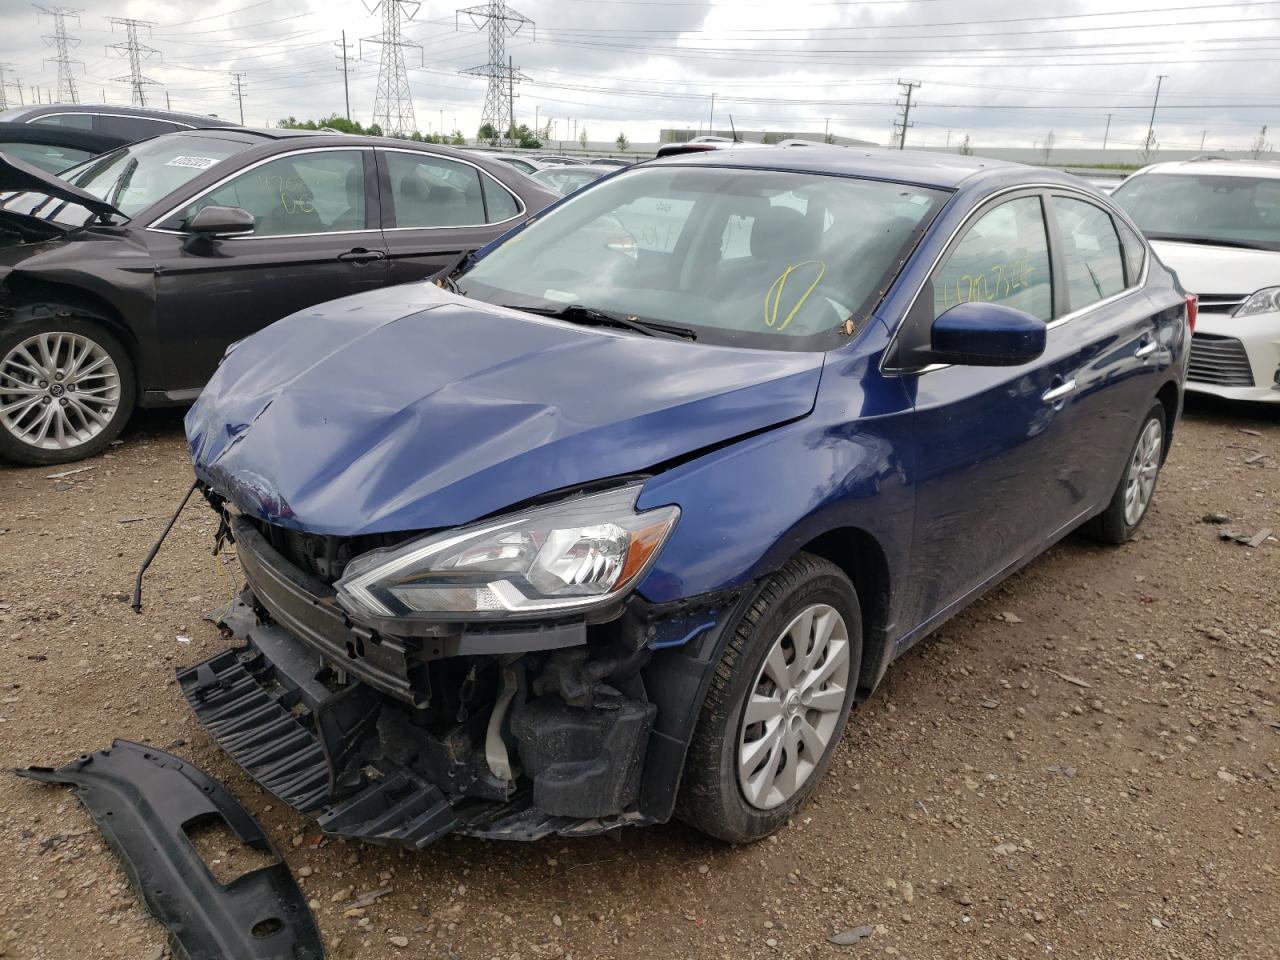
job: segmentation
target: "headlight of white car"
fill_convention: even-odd
[[[637,513],[635,505],[641,486],[634,485],[531,509],[467,527],[444,531],[394,548],[373,551],[353,559],[336,585],[339,602],[353,617],[394,618],[422,615],[447,618],[451,614],[503,617],[576,611],[607,604],[638,583],[679,518],[679,509],[673,505]]]
[[[1280,311],[1280,287],[1268,287],[1257,291],[1235,311],[1234,316],[1241,317],[1270,312]]]

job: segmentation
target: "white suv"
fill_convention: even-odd
[[[1176,272],[1184,288],[1199,295],[1199,315],[1192,342],[1187,389],[1239,400],[1280,402],[1280,163],[1243,161],[1213,158],[1155,164],[1133,174],[1112,195],[1148,237],[1161,260]]]

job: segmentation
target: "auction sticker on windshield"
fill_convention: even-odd
[[[207,169],[220,162],[218,158],[214,158],[191,156],[177,156],[166,162],[165,166],[186,167],[201,169]]]

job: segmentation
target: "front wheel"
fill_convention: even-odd
[[[714,673],[688,753],[679,800],[680,817],[700,830],[723,840],[740,843],[759,839],[779,829],[806,799],[831,763],[853,702],[862,654],[861,614],[854,586],[837,566],[815,556],[800,553],[765,582],[735,628]]]
[[[1101,542],[1117,545],[1125,543],[1133,537],[1146,515],[1154,496],[1164,456],[1166,427],[1164,405],[1156,401],[1143,419],[1141,428],[1127,460],[1125,471],[1106,510],[1089,523],[1087,532]]]
[[[135,398],[134,372],[128,354],[118,340],[97,324],[66,314],[21,323],[0,331],[0,456],[22,464],[45,465],[68,463],[100,452],[119,434],[132,411]]]

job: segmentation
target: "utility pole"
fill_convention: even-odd
[[[913,92],[921,86],[920,82],[897,80],[901,94],[905,96],[905,102],[898,103],[902,109],[901,122],[895,123],[894,128],[898,138],[898,148],[904,151],[907,130],[914,125],[909,122],[909,116],[912,104]]]
[[[403,23],[414,19],[421,5],[415,0],[378,0],[371,6],[365,1],[371,15],[381,9],[383,25],[381,35],[361,39],[360,44],[367,42],[381,44],[378,78],[372,122],[378,124],[386,136],[404,136],[415,131],[416,127],[412,97],[408,82],[404,53],[405,48],[418,50],[421,67],[425,65],[421,45],[405,42],[402,33]]]
[[[170,96],[170,92],[166,89],[165,91],[166,109],[169,110],[172,110]],[[242,119],[242,125],[243,123],[243,117]]]
[[[79,10],[68,7],[47,7],[36,4],[36,10],[53,18],[54,24],[54,33],[43,37],[46,44],[54,48],[56,56],[47,59],[57,63],[58,73],[57,97],[59,102],[78,104],[78,94],[74,77],[74,65],[79,64],[83,68],[83,62],[70,57],[69,50],[79,46],[80,39],[67,36],[66,27],[67,17],[73,17],[79,22]]]
[[[150,31],[153,22],[129,18],[109,17],[113,32],[117,26],[125,28],[126,40],[106,47],[108,57],[112,56],[112,51],[118,56],[129,59],[129,74],[114,78],[115,82],[128,82],[131,87],[131,104],[137,106],[146,106],[145,87],[158,83],[142,74],[141,63],[160,52],[154,48],[141,44],[138,38],[140,28]]]
[[[240,122],[242,127],[244,124],[244,110],[243,99],[244,95],[243,86],[243,79],[246,73],[240,72],[232,72],[231,75],[234,89],[234,93],[237,98],[239,104]]]
[[[1106,150],[1109,136],[1109,129],[1113,114],[1108,113],[1106,116],[1106,125],[1104,129],[1104,136],[1101,149]]]
[[[1154,97],[1148,132],[1145,144],[1148,151],[1152,149],[1154,145],[1154,121],[1163,79],[1167,79],[1169,75],[1158,75],[1157,82],[1157,86]]]
[[[716,93],[713,91],[711,95],[711,101],[708,130],[708,134],[714,136],[714,110]]]
[[[952,131],[947,129],[946,135],[945,148],[949,149],[950,142]]]
[[[506,139],[506,132],[514,128],[514,82],[528,80],[528,76],[514,70],[513,59],[505,53],[505,41],[508,36],[514,36],[527,26],[536,33],[534,22],[509,6],[505,0],[491,0],[485,3],[455,11],[455,29],[459,28],[460,17],[466,14],[477,29],[488,29],[489,60],[486,64],[461,71],[463,75],[482,76],[488,78],[488,87],[481,118],[481,126],[490,126],[498,137]]]
[[[0,110],[8,108],[6,89],[9,83],[5,78],[5,70],[12,70],[12,64],[8,62],[0,62]]]
[[[348,65],[348,52],[351,46],[346,42],[345,35],[345,29],[341,33],[341,42],[335,42],[335,46],[339,47],[340,52],[338,56],[341,60],[342,64],[341,68],[343,76],[344,91],[345,113],[346,118],[349,122],[351,118],[349,92]]]
[[[1205,141],[1207,136],[1207,130],[1203,130],[1200,145],[1200,151],[1204,150]]]

